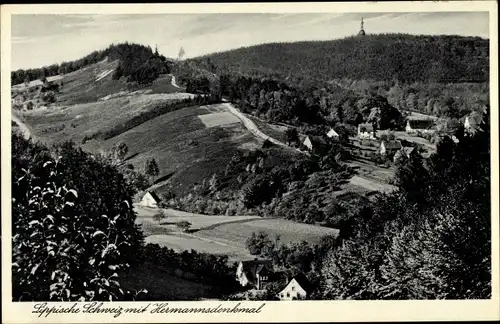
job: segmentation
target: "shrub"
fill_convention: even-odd
[[[25,140],[17,135],[13,135],[12,142],[12,224],[13,300],[55,301],[98,300],[105,301],[131,299],[133,295],[129,292],[122,290],[118,273],[135,260],[143,243],[143,237],[137,226],[131,200],[134,191],[115,168],[89,156],[69,143],[55,148],[58,157],[54,159],[45,147]]]

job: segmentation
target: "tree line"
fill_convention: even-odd
[[[347,37],[343,39],[327,41],[311,41],[288,43],[270,43],[212,54],[189,60],[206,68],[215,67],[219,74],[226,72],[255,76],[265,75],[281,79],[298,80],[316,79],[326,81],[345,78],[356,80],[397,81],[404,83],[423,82],[440,82],[444,83],[469,82],[486,82],[489,78],[489,40],[476,37],[448,36],[417,36],[405,34],[383,34],[379,35],[367,35],[363,37]]]
[[[119,65],[113,75],[114,80],[124,77],[129,81],[141,83],[150,83],[156,79],[161,74],[166,73],[170,73],[171,67],[169,62],[164,56],[159,54],[156,48],[154,52],[150,47],[126,42],[127,43],[113,44],[103,50],[93,52],[78,60],[45,66],[41,68],[23,70],[22,69],[11,72],[11,81],[13,85],[31,81],[61,74],[65,74],[79,70],[87,66],[100,62],[106,58],[110,61],[120,60]]]

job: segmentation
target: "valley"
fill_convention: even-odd
[[[286,300],[281,292],[293,279],[304,275],[312,287],[307,299],[378,299],[428,296],[442,298],[432,287],[441,276],[427,258],[428,254],[443,264],[459,264],[463,256],[442,254],[443,238],[458,236],[456,250],[476,251],[460,245],[471,235],[456,234],[454,228],[464,226],[482,242],[488,226],[484,220],[489,149],[484,145],[489,117],[487,73],[484,69],[487,45],[481,38],[395,35],[365,35],[362,21],[362,34],[331,41],[264,44],[182,60],[167,58],[149,46],[130,43],[113,44],[77,60],[37,69],[12,71],[12,90],[13,202],[18,234],[23,240],[34,240],[43,250],[35,253],[36,265],[20,254],[26,246],[17,242],[19,268],[37,272],[41,256],[75,255],[82,260],[78,275],[96,276],[97,300]],[[429,291],[405,290],[400,274],[414,271],[413,260],[436,278],[414,279]],[[55,240],[72,231],[80,235],[45,247],[41,234]],[[29,287],[21,283],[15,294],[19,299]],[[48,293],[64,301],[65,291]],[[446,74],[455,68],[456,80],[449,80]],[[477,222],[482,227],[465,226]],[[451,47],[453,54],[442,55]]]

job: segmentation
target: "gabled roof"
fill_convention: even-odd
[[[474,126],[473,127],[477,126],[481,124],[483,118],[483,114],[479,112],[475,111],[473,112],[467,116],[470,126]]]
[[[295,279],[295,281],[309,294],[311,291],[312,293],[313,288],[310,282],[306,276],[302,273],[299,273],[292,278],[292,280]]]
[[[411,156],[409,155],[416,149],[413,147],[403,147],[402,150],[407,156]]]
[[[154,191],[147,191],[145,195],[149,193],[156,202],[160,202],[161,200]]]
[[[401,149],[402,147],[401,143],[398,141],[394,140],[391,140],[387,141],[382,141],[381,145],[382,144],[384,144],[385,148],[388,149],[392,150],[393,149]]]
[[[358,125],[358,130],[360,130],[364,128],[366,132],[373,132],[374,130],[373,124],[369,123],[362,123]]]
[[[324,138],[320,136],[311,135],[307,135],[305,139],[304,138],[304,142],[308,139],[314,145],[322,144],[326,144],[326,142]]]
[[[327,136],[329,137],[338,136],[338,134],[333,128],[329,128],[331,129],[327,132]]]
[[[412,120],[408,120],[407,124],[408,123],[412,129],[428,129],[434,126],[434,121],[431,119],[410,119]]]
[[[243,267],[242,271],[244,272],[246,276],[249,281],[254,282],[256,279],[257,274],[258,274],[264,269],[268,270],[268,271],[272,272],[272,264],[270,260],[251,260],[247,261],[241,261],[242,267]]]

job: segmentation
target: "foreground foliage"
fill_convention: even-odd
[[[13,134],[12,139],[12,188],[13,300],[71,301],[102,300],[130,300],[135,296],[121,287],[119,273],[135,261],[144,239],[136,224],[131,198],[134,192],[115,167],[92,157],[68,143],[55,147],[53,151]]]

